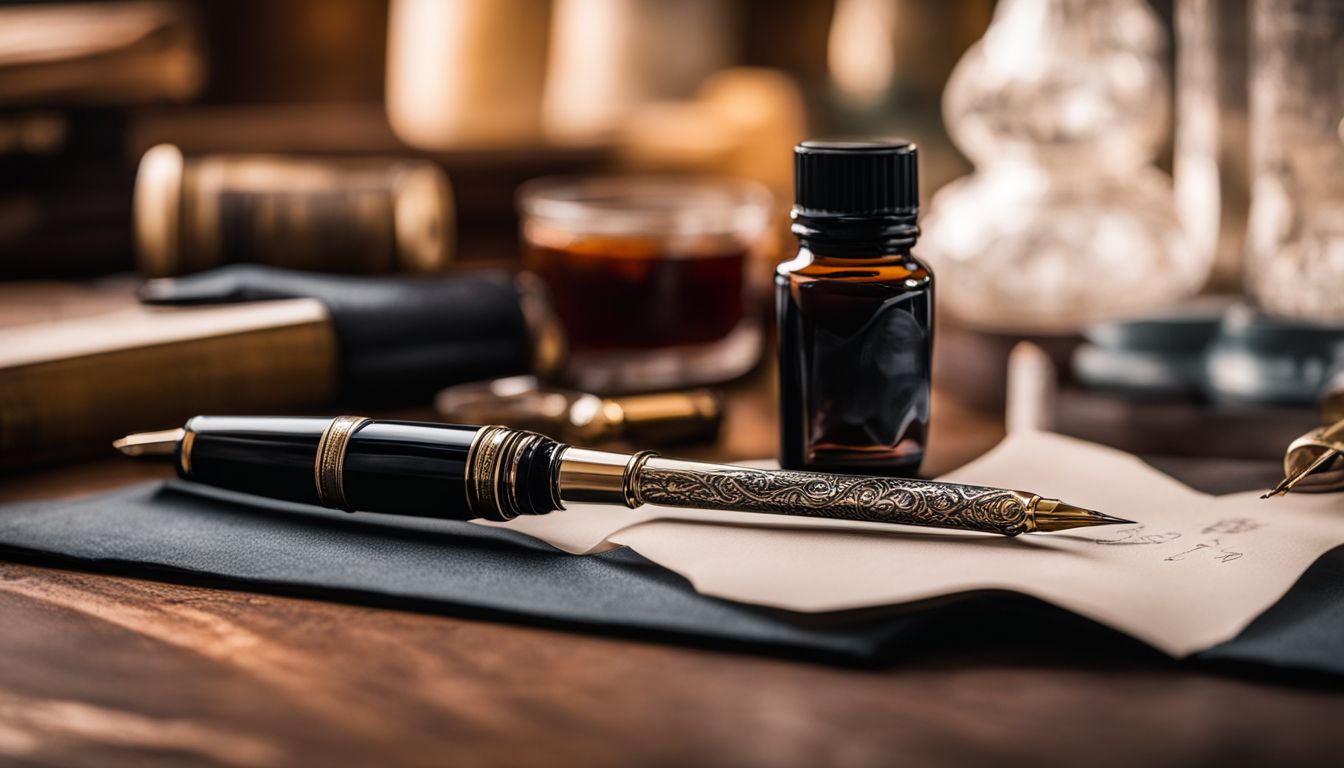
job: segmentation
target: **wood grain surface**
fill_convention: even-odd
[[[1137,765],[1337,765],[1344,748],[1344,689],[1331,681],[1236,676],[1173,662],[1127,647],[988,650],[969,642],[925,645],[890,670],[861,670],[515,626],[0,562],[0,764],[70,766],[498,765],[503,766],[836,766],[1034,764]],[[0,477],[0,501],[85,494],[164,474],[165,468],[113,459]],[[732,389],[728,439],[694,457],[731,460],[772,454],[773,418],[768,376],[758,376]],[[980,453],[1000,437],[998,421],[936,396],[930,472],[939,473]]]
[[[1344,746],[1339,693],[1212,676],[1167,664],[1071,661],[930,655],[879,673],[468,621],[0,563],[0,659],[0,759],[40,764],[277,766],[357,764],[599,766],[799,765],[911,765],[1061,762],[1092,765],[1327,764]]]

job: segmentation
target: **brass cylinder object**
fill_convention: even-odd
[[[221,155],[186,157],[178,147],[164,143],[148,150],[141,161],[135,185],[133,208],[139,270],[147,277],[168,277],[196,272],[231,263],[248,262],[293,269],[356,274],[441,271],[450,263],[455,249],[455,216],[452,190],[445,172],[429,161],[398,159],[317,159],[279,156]]]

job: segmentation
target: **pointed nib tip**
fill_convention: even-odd
[[[1136,521],[1120,518],[1091,510],[1096,525],[1127,524],[1136,524]]]
[[[1273,497],[1284,495],[1291,487],[1293,483],[1293,477],[1287,477],[1273,488],[1268,491],[1259,498],[1266,499]]]
[[[1135,521],[1122,518],[1052,500],[1043,500],[1037,508],[1035,518],[1036,530],[1044,532],[1058,531],[1081,527],[1088,527],[1102,525],[1135,524]]]

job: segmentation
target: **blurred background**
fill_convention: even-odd
[[[719,442],[716,455],[744,459],[774,452],[770,272],[797,248],[788,230],[793,144],[809,136],[906,136],[920,145],[923,237],[916,249],[938,276],[939,331],[934,382],[946,423],[1002,416],[1009,348],[1027,338],[1047,349],[1063,391],[1056,403],[1062,430],[1132,448],[1179,445],[1179,424],[1226,419],[1229,438],[1177,449],[1266,458],[1318,416],[1344,351],[1344,25],[1344,3],[1333,0],[342,0],[6,3],[0,11],[0,330],[0,462],[13,467],[88,452],[117,430],[171,426],[197,411],[324,410],[338,406],[416,408],[459,422],[508,419],[595,440]],[[406,275],[446,285],[443,299],[397,294]],[[212,312],[243,299],[270,299],[266,317]],[[499,272],[510,286],[496,297],[486,279]]]
[[[515,189],[527,178],[548,174],[643,170],[727,173],[768,183],[785,208],[791,200],[791,144],[809,134],[901,134],[921,142],[927,191],[971,168],[947,139],[939,107],[943,86],[963,51],[985,32],[994,5],[986,0],[861,2],[733,0],[676,2],[536,1],[464,2],[198,0],[194,1],[8,4],[3,10],[3,103],[4,277],[86,276],[135,268],[130,194],[139,159],[155,144],[172,143],[189,155],[254,153],[334,157],[380,155],[428,158],[452,178],[459,224],[457,254],[468,259],[517,259]]]

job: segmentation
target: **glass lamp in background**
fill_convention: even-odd
[[[1249,0],[1178,0],[1176,7],[1176,118],[1173,169],[1177,209],[1191,248],[1208,255],[1213,263],[1206,289],[1215,292],[1241,292],[1246,230],[1250,199],[1248,126]]]
[[[726,381],[745,373],[757,364],[762,350],[761,293],[754,289],[750,267],[771,240],[772,199],[765,187],[753,182],[726,179],[634,176],[627,177],[538,179],[524,185],[519,193],[525,266],[545,281],[555,310],[567,332],[571,352],[566,373],[567,382],[580,389],[605,394],[675,388]]]
[[[1277,315],[1310,320],[1344,321],[1344,0],[1255,0],[1252,5],[1253,49],[1251,95],[1252,203],[1247,239],[1246,288],[1260,308]]]
[[[1167,76],[1162,63],[1163,39],[1158,19],[1143,0],[1002,0],[985,37],[967,52],[953,73],[943,97],[945,119],[954,142],[974,161],[977,171],[946,186],[935,195],[924,223],[925,254],[946,287],[939,301],[965,324],[992,330],[1068,333],[1092,321],[1174,301],[1199,289],[1208,271],[1208,255],[1189,251],[1174,210],[1171,180],[1151,163],[1168,129]]]

